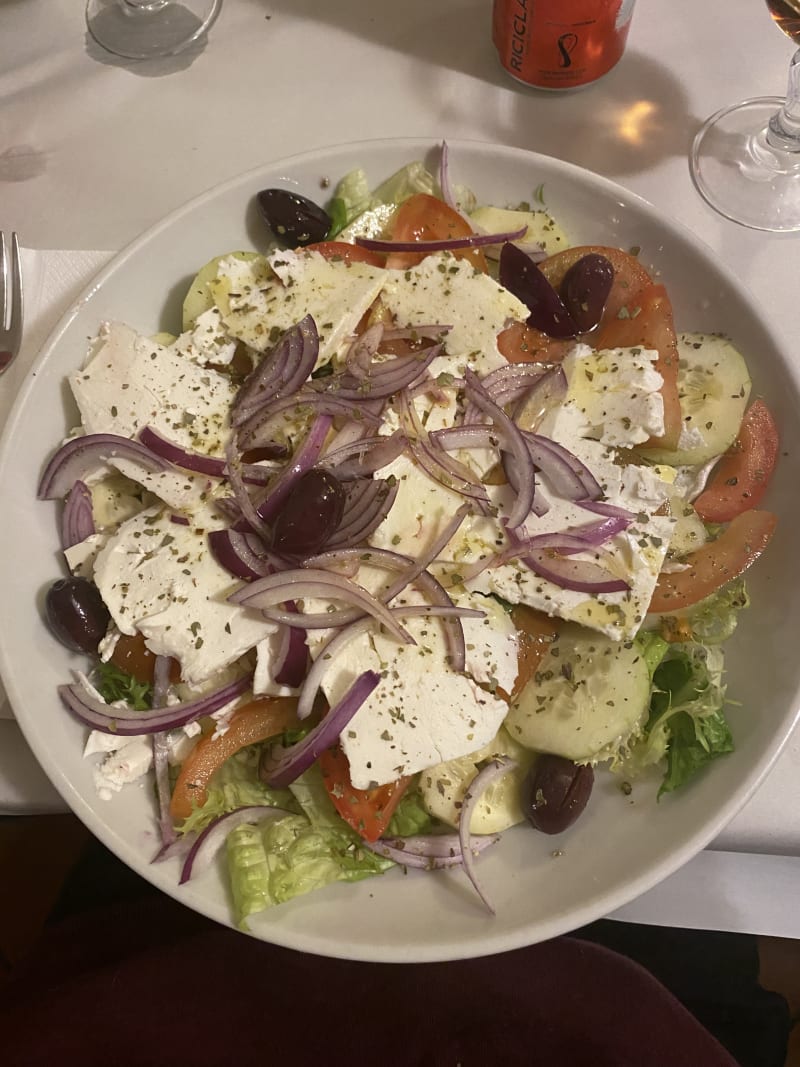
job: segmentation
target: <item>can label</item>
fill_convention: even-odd
[[[620,59],[624,51],[635,0],[494,0],[493,19],[493,40],[503,66],[515,78],[527,84],[550,89],[572,88],[590,83],[607,73]]]

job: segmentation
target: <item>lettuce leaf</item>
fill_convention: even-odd
[[[359,838],[339,817],[330,801],[318,768],[314,766],[289,787],[302,813],[264,821],[257,825],[241,825],[229,834],[226,843],[232,895],[237,922],[244,927],[249,915],[338,881],[352,882],[378,874],[393,866],[393,862],[377,855],[363,847]]]
[[[717,645],[727,640],[736,628],[740,611],[747,608],[750,602],[744,578],[740,577],[725,585],[722,589],[701,601],[690,611],[688,617],[694,639],[704,645]]]
[[[149,710],[152,705],[152,686],[145,682],[138,682],[133,676],[122,670],[110,661],[106,662],[99,661],[95,668],[92,681],[98,691],[109,704],[122,700],[135,710]]]
[[[417,788],[409,788],[402,796],[386,830],[386,836],[398,836],[402,837],[428,833],[436,824],[436,820],[433,819],[424,806],[422,796]]]

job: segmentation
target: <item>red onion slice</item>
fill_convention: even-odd
[[[343,576],[315,568],[300,568],[286,571],[260,579],[241,588],[228,597],[229,602],[240,604],[250,609],[260,609],[266,617],[287,625],[296,625],[305,629],[326,629],[333,625],[331,612],[291,614],[272,610],[275,605],[291,600],[307,598],[335,600],[343,600],[375,618],[402,643],[415,643],[408,633],[398,624],[386,606],[365,589]]]
[[[485,893],[476,875],[473,859],[473,839],[470,829],[471,818],[484,791],[497,780],[518,765],[516,760],[500,755],[494,759],[476,775],[465,794],[459,818],[459,839],[465,872],[476,891],[491,914],[495,915],[495,910]]]
[[[153,762],[159,815],[159,826],[162,843],[162,850],[171,846],[175,841],[177,836],[170,813],[170,804],[171,794],[169,778],[169,744],[167,732],[159,732],[152,735]],[[152,704],[153,709],[166,707],[169,687],[170,661],[168,657],[159,655],[155,659]]]
[[[572,501],[596,500],[603,496],[603,490],[596,478],[580,459],[558,442],[548,437],[523,431],[524,437],[533,463],[538,467],[560,495]]]
[[[405,449],[408,443],[405,434],[398,430],[387,436],[377,435],[361,438],[326,452],[320,463],[332,471],[341,482],[350,481],[372,474],[393,462]]]
[[[345,358],[345,365],[352,376],[363,381],[369,376],[373,360],[377,354],[384,332],[384,325],[381,321],[367,328],[360,336],[356,337]]]
[[[365,402],[360,403],[308,388],[270,403],[239,427],[239,445],[244,450],[252,450],[273,445],[271,434],[277,422],[304,416],[339,416],[377,427],[381,422],[380,417],[369,409]]]
[[[79,480],[74,483],[67,496],[62,514],[61,529],[61,546],[65,550],[84,541],[96,532],[93,514],[92,497],[88,487],[83,481]]]
[[[231,424],[237,428],[266,404],[281,395],[293,395],[312,373],[319,353],[319,339],[315,322],[311,315],[306,315],[300,322],[286,331],[270,354],[264,358],[242,385],[231,407]]]
[[[271,536],[270,525],[261,517],[243,479],[241,458],[238,449],[236,432],[234,431],[226,445],[226,467],[228,481],[236,502],[241,512],[243,521],[257,534],[269,540]]]
[[[399,489],[399,482],[395,479],[381,479],[367,482],[368,492],[360,497],[359,504],[355,507],[349,507],[349,499],[338,527],[325,543],[326,549],[347,548],[363,543],[385,519],[391,510]]]
[[[363,845],[378,855],[392,860],[403,867],[434,871],[464,866],[464,858],[458,834],[442,834],[440,835],[415,835],[403,838],[381,838],[372,843],[364,841]],[[478,854],[500,840],[500,834],[473,836],[470,847],[473,854]]]
[[[226,460],[186,450],[165,437],[152,427],[146,425],[139,433],[139,440],[153,452],[178,467],[221,479],[227,476]],[[265,485],[274,474],[274,468],[253,464],[242,464],[242,477],[245,482]],[[275,458],[284,457],[288,451],[285,446],[275,443],[271,448],[272,454]]]
[[[213,714],[244,693],[251,687],[252,675],[247,675],[213,692],[191,700],[146,712],[110,705],[95,697],[81,684],[74,683],[59,686],[58,691],[63,703],[74,716],[85,724],[101,732],[123,736],[139,736],[177,728],[204,716]]]
[[[536,428],[544,415],[553,407],[563,401],[568,391],[568,382],[562,366],[558,364],[546,371],[517,401],[513,413],[514,421],[524,429],[531,430]]]
[[[276,554],[268,550],[261,539],[255,534],[243,533],[232,529],[210,531],[208,535],[209,545],[214,557],[220,565],[234,576],[243,580],[254,580],[287,568],[286,562]]]
[[[380,683],[380,675],[373,671],[366,671],[359,676],[344,696],[302,740],[287,749],[276,746],[273,750],[276,761],[265,777],[267,784],[277,789],[288,786],[317,760],[323,751],[335,744],[344,729],[366,700]]]
[[[309,653],[305,638],[305,632],[297,627],[288,626],[281,629],[280,636],[280,644],[276,654],[273,670],[274,681],[278,684],[296,689],[301,686],[307,674]]]
[[[115,434],[90,434],[72,439],[60,447],[47,465],[41,477],[37,492],[38,499],[60,499],[65,497],[76,481],[83,480],[89,475],[113,460],[124,460],[133,462],[150,472],[157,473],[171,469],[170,464],[140,443]]]
[[[361,377],[347,373],[337,374],[311,382],[310,388],[340,399],[354,401],[385,399],[400,391],[416,384],[425,374],[429,366],[442,350],[442,344],[435,344],[413,355],[399,356],[372,363]]]
[[[505,413],[486,393],[474,372],[466,367],[465,374],[466,394],[468,399],[487,416],[491,419],[503,438],[503,446],[511,452],[515,460],[518,480],[517,496],[507,521],[508,529],[516,529],[530,514],[534,499],[535,483],[532,458],[522,432]]]
[[[475,234],[438,240],[397,241],[360,237],[356,237],[355,244],[370,250],[380,252],[415,252],[424,255],[437,252],[492,245],[518,240],[527,232],[527,225],[517,229],[490,234]]]
[[[184,860],[179,881],[180,886],[184,884],[196,874],[207,868],[231,831],[238,826],[249,823],[257,823],[263,819],[281,817],[291,813],[286,809],[264,805],[247,805],[221,815],[216,818],[198,834]]]

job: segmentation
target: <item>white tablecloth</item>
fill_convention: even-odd
[[[753,291],[789,346],[800,333],[800,303],[797,298],[800,237],[767,235],[738,227],[715,214],[697,195],[688,173],[687,152],[695,132],[708,113],[746,96],[782,94],[792,46],[771,24],[765,5],[746,0],[672,0],[668,5],[639,0],[624,60],[607,78],[579,92],[551,94],[526,89],[506,77],[490,43],[491,0],[335,0],[227,0],[207,43],[185,56],[145,63],[115,60],[86,38],[80,0],[29,0],[0,4],[0,229],[18,230],[25,245],[38,249],[118,249],[161,216],[213,184],[271,159],[334,143],[391,136],[447,137],[506,143],[561,157],[619,181],[687,225],[714,249]],[[715,843],[675,876],[619,914],[638,921],[800,935],[800,917],[793,906],[800,882],[800,740],[795,737],[758,793]],[[0,811],[57,810],[61,806],[11,722],[0,722]],[[35,270],[70,271],[77,258],[52,256],[35,259]],[[52,319],[54,288],[43,282],[42,304]],[[15,378],[0,379],[0,412]]]

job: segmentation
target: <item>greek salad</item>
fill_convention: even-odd
[[[546,209],[546,188],[519,205],[485,206],[451,180],[445,147],[437,174],[414,162],[374,189],[361,169],[344,176],[324,207],[283,188],[260,192],[264,249],[226,252],[201,267],[186,296],[180,333],[147,337],[123,322],[104,322],[69,382],[81,422],[45,465],[37,495],[60,502],[64,573],[46,593],[46,619],[58,639],[88,659],[59,689],[65,708],[89,729],[85,750],[101,798],[137,782],[151,788],[161,844],[153,861],[178,856],[182,883],[222,853],[237,920],[332,882],[358,880],[398,867],[432,871],[460,866],[490,911],[477,857],[515,823],[549,834],[564,834],[590,803],[596,767],[616,775],[622,795],[640,775],[664,798],[734,746],[725,714],[724,645],[749,601],[743,576],[769,543],[777,520],[760,506],[778,455],[778,430],[765,400],[753,396],[745,358],[725,336],[676,330],[666,279],[645,268],[639,250],[580,245]]]

